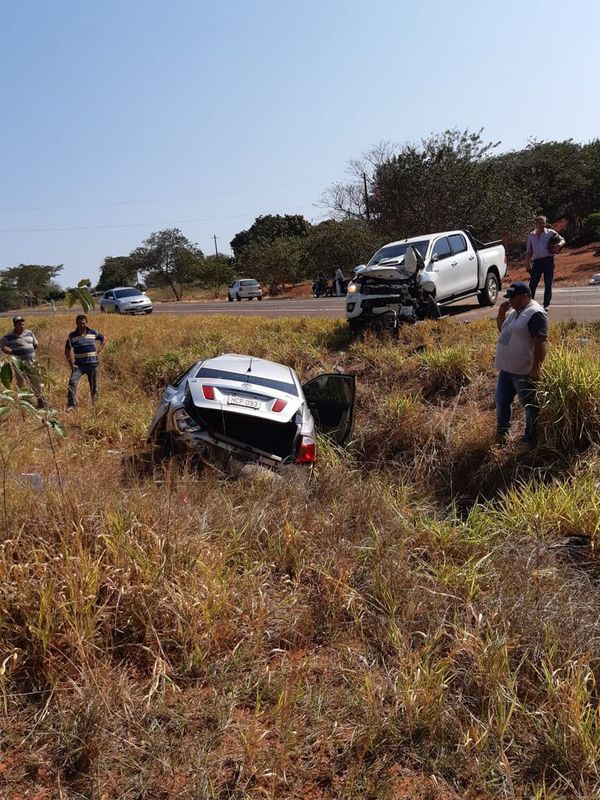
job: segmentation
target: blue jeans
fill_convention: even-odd
[[[500,370],[498,377],[496,391],[497,434],[501,436],[508,434],[512,415],[512,402],[517,394],[525,412],[525,430],[524,441],[533,442],[535,425],[539,412],[539,407],[537,403],[535,385],[528,376],[515,374]]]
[[[82,376],[86,375],[89,383],[92,400],[93,403],[96,399],[98,394],[98,365],[91,365],[89,366],[75,366],[69,379],[67,403],[68,407],[73,407],[77,406],[76,399],[77,386]]]
[[[542,275],[544,279],[544,295],[543,304],[545,308],[549,306],[552,298],[552,288],[554,272],[554,256],[548,256],[550,257],[540,258],[533,261],[530,276],[530,281],[529,285],[532,299],[535,299],[535,293]]]

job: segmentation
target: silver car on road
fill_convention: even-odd
[[[167,387],[149,428],[148,438],[161,454],[185,451],[272,467],[292,463],[312,465],[316,457],[316,431],[322,432],[342,446],[351,436],[354,409],[355,381],[353,374],[322,374],[301,385],[294,371],[287,366],[247,355],[226,354],[212,359],[199,361],[182,373]]]
[[[100,311],[103,313],[111,313],[130,314],[143,313],[148,314],[152,313],[153,308],[151,300],[146,293],[139,290],[133,287],[116,287],[104,293],[100,300]]]

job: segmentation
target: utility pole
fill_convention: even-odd
[[[216,235],[213,235],[215,250],[215,256],[218,257],[217,239]]]
[[[363,172],[364,197],[365,206],[367,221],[370,222],[370,212],[368,194],[366,173]]]

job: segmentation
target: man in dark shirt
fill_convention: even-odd
[[[5,354],[13,356],[20,360],[20,366],[15,368],[16,381],[19,389],[29,383],[37,399],[37,408],[43,408],[46,404],[43,394],[43,385],[39,366],[36,361],[36,350],[39,345],[33,332],[25,328],[25,319],[21,316],[14,316],[13,321],[13,330],[4,335],[0,340],[0,348]]]
[[[81,314],[76,317],[76,329],[69,333],[65,345],[65,357],[71,369],[71,374],[68,387],[67,407],[68,411],[76,407],[76,396],[77,386],[82,375],[86,375],[90,386],[92,402],[96,401],[98,394],[98,355],[103,349],[107,342],[107,337],[100,333],[88,327],[86,315]],[[99,342],[98,348],[95,343]]]

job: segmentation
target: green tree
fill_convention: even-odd
[[[545,141],[531,140],[525,149],[504,154],[497,159],[505,174],[530,197],[535,212],[545,214],[552,221],[564,217],[574,226],[579,226],[583,218],[600,207],[600,139],[584,145],[570,139],[561,141]]]
[[[224,286],[230,285],[234,278],[234,274],[231,259],[222,254],[205,257],[200,268],[198,278],[198,282],[202,287],[211,290],[215,298],[218,297],[220,289]]]
[[[499,143],[485,142],[480,132],[449,130],[422,141],[419,147],[411,144],[404,145],[398,154],[378,166],[374,174],[371,198],[377,226],[384,232],[403,237],[450,229],[471,227],[477,236],[484,238],[501,237],[516,233],[521,234],[529,225],[533,211],[528,197],[499,166],[492,156]]]
[[[278,294],[286,284],[293,285],[306,276],[306,267],[303,262],[302,240],[298,237],[281,237],[269,242],[255,242],[246,246],[235,263],[239,271],[249,277],[255,278],[267,286],[270,294]]]
[[[19,302],[31,306],[37,305],[47,298],[52,288],[54,278],[62,271],[63,266],[20,264],[19,266],[10,268],[0,271],[0,283],[7,292],[13,291],[17,295]]]
[[[347,219],[342,221],[328,220],[312,227],[310,233],[303,242],[304,260],[308,273],[312,275],[322,272],[329,276],[339,266],[346,275],[351,274],[354,267],[367,261],[380,246],[385,243],[385,238],[380,232],[376,232],[366,221],[358,219]]]
[[[265,215],[256,217],[254,224],[248,229],[237,233],[231,241],[231,247],[236,257],[251,244],[263,244],[271,242],[279,238],[304,237],[308,234],[311,224],[301,215]]]
[[[204,257],[199,247],[188,240],[178,228],[162,230],[152,234],[137,248],[129,255],[138,272],[148,275],[148,285],[170,287],[178,301],[182,299],[185,286],[194,282],[198,279]]]
[[[107,256],[101,267],[100,277],[96,289],[99,291],[105,291],[118,286],[135,286],[137,282],[137,272],[135,263],[131,256],[119,256],[115,257]]]

